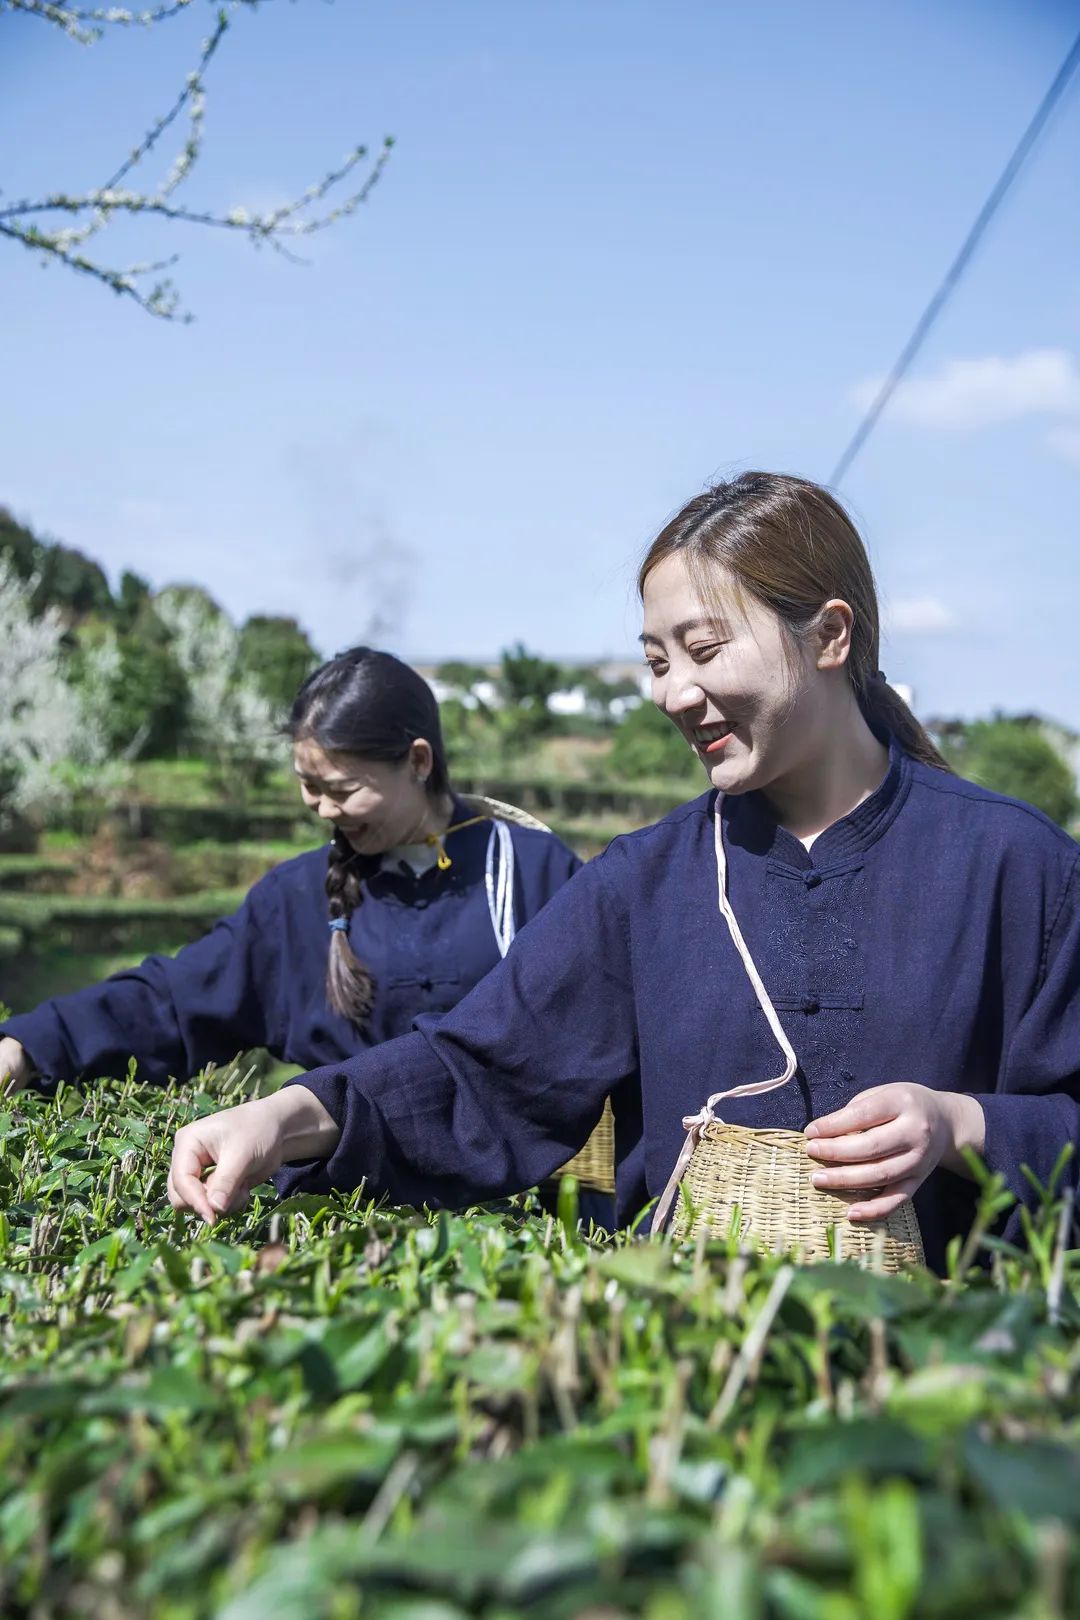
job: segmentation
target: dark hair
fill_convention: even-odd
[[[653,541],[638,574],[639,594],[652,570],[671,555],[681,554],[707,591],[709,565],[725,568],[742,590],[774,612],[795,642],[802,641],[818,624],[822,608],[832,597],[848,602],[854,614],[847,674],[865,720],[877,734],[891,733],[909,756],[946,771],[949,767],[904,700],[887,683],[879,669],[880,615],[874,578],[864,544],[843,507],[829,491],[812,482],[788,475],[749,471],[729,481],[722,481],[687,503]]]
[[[399,763],[407,759],[412,743],[421,737],[429,743],[434,760],[425,791],[438,801],[451,791],[437,701],[426,681],[414,670],[393,655],[361,646],[351,648],[319,667],[304,681],[294,700],[285,729],[292,742],[310,739],[326,752],[347,754],[370,760]],[[330,1008],[360,1026],[370,1014],[376,985],[369,969],[354,955],[343,928],[331,932],[325,993]],[[349,919],[362,900],[362,864],[342,833],[336,830],[329,851],[326,885],[330,920]]]

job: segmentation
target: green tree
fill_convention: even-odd
[[[478,689],[490,681],[489,671],[482,665],[459,660],[450,660],[439,665],[435,671],[435,679],[452,692],[453,698],[469,707],[486,710],[487,706],[478,694]]]
[[[620,717],[620,710],[613,710],[613,704],[641,698],[639,683],[628,677],[606,679],[594,665],[583,665],[565,669],[565,679],[568,687],[580,689],[584,696],[588,717],[606,724],[615,724]]]
[[[31,530],[16,519],[9,509],[0,506],[0,555],[8,560],[12,574],[19,580],[25,582],[35,573],[37,552],[40,542]]]
[[[295,618],[267,615],[250,616],[240,631],[237,659],[237,671],[240,676],[248,678],[275,710],[287,712],[302,682],[319,662],[319,655]]]
[[[999,714],[992,719],[941,728],[943,748],[950,763],[962,775],[993,790],[1032,804],[1061,826],[1069,827],[1080,809],[1074,772],[1039,728],[1039,722],[1031,717],[1010,718]]]
[[[126,569],[121,576],[119,589],[117,595],[117,618],[120,628],[125,631],[132,630],[144,615],[147,609],[152,613],[150,605],[151,591],[149,584],[139,575]]]
[[[679,732],[652,702],[644,702],[629,712],[616,728],[609,762],[612,772],[622,780],[630,784],[646,779],[663,779],[689,783],[697,779],[704,790],[706,784],[699,761]]]
[[[555,718],[549,707],[549,700],[564,682],[564,672],[559,664],[531,653],[520,643],[503,652],[496,684],[503,706],[500,716],[500,725],[509,735],[525,738],[538,736],[553,729]]]
[[[176,756],[184,741],[189,718],[190,696],[186,676],[170,650],[166,633],[152,613],[142,614],[137,631],[119,634],[113,625],[94,619],[80,629],[68,659],[66,673],[105,739],[110,760],[116,761]]]
[[[37,583],[33,597],[35,609],[40,611],[47,607],[55,607],[71,621],[77,622],[90,614],[99,614],[107,618],[113,615],[114,605],[108,581],[101,567],[76,549],[57,543],[48,543],[41,546]]]
[[[167,645],[130,635],[120,641],[120,667],[114,684],[108,718],[108,731],[112,748],[130,758],[152,758],[175,757],[181,747],[189,724],[190,694],[186,677]]]
[[[56,609],[68,623],[77,622],[90,614],[113,617],[114,605],[108,581],[101,567],[78,550],[50,540],[42,539],[26,526],[18,522],[7,509],[0,508],[0,557],[6,558],[15,577],[24,582],[35,581],[30,600],[33,613],[40,615],[48,609]]]

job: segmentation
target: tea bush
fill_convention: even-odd
[[[168,1208],[164,1174],[176,1126],[251,1089],[235,1069],[182,1089],[154,1091],[131,1077],[86,1091],[0,1101],[0,1612],[5,1616],[252,1620],[631,1620],[902,1620],[916,1616],[1043,1620],[1079,1614],[1080,1254],[1065,1247],[1070,1215],[1048,1197],[1028,1254],[993,1246],[987,1266],[975,1263],[976,1241],[953,1253],[953,1278],[892,1278],[840,1264],[808,1268],[737,1254],[731,1245],[588,1240],[577,1226],[574,1187],[566,1182],[557,1218],[527,1200],[464,1215],[379,1209],[362,1195],[275,1203],[266,1191],[210,1232]]]

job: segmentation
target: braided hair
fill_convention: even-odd
[[[429,686],[417,672],[392,655],[360,645],[343,652],[314,671],[302,684],[292,706],[285,730],[293,743],[309,738],[327,753],[340,753],[383,762],[401,763],[408,757],[412,743],[422,737],[432,749],[432,767],[425,790],[438,803],[451,791],[437,702]],[[330,1008],[360,1028],[370,1015],[376,987],[371,971],[355,955],[348,941],[348,923],[363,899],[362,883],[377,863],[355,852],[338,828],[329,847],[325,884],[331,933],[325,992]]]

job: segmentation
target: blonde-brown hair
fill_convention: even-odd
[[[862,540],[843,507],[829,491],[813,482],[788,475],[749,471],[731,480],[720,482],[688,502],[654,539],[638,572],[639,594],[653,568],[673,555],[681,555],[696,582],[707,592],[709,574],[717,567],[726,570],[738,588],[774,612],[795,644],[803,641],[819,623],[822,608],[831,598],[846,601],[854,613],[847,673],[865,720],[878,734],[891,733],[909,756],[944,770],[950,769],[926,731],[879,670],[880,614],[872,569]]]

